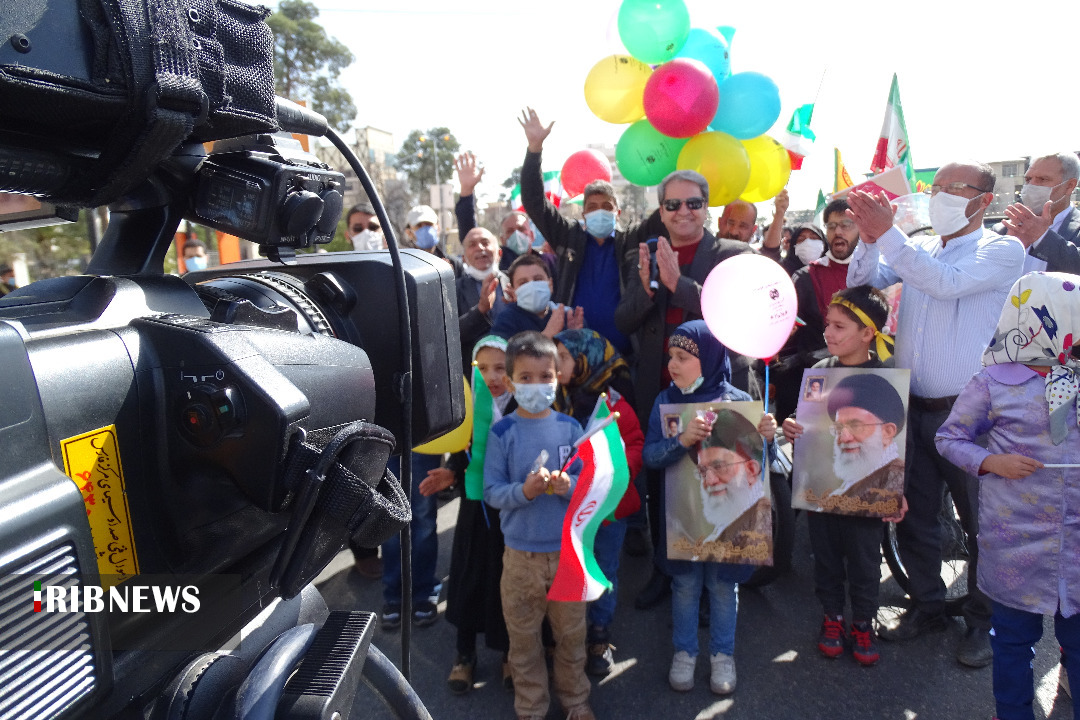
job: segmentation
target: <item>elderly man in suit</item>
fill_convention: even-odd
[[[636,251],[637,277],[629,274],[613,319],[619,330],[634,341],[636,353],[635,392],[638,412],[642,423],[646,423],[656,396],[671,381],[666,368],[668,337],[682,322],[702,318],[701,303],[702,285],[710,271],[722,261],[740,254],[753,252],[748,244],[737,240],[719,239],[705,229],[709,196],[708,181],[696,171],[680,170],[670,174],[658,185],[659,215],[665,234],[628,250],[629,260]],[[659,497],[662,485],[662,472],[649,471],[646,478],[648,515],[654,548],[659,547]],[[651,607],[662,601],[670,586],[656,552],[657,571],[634,604],[640,609]],[[733,372],[733,385],[741,388],[737,372]],[[743,358],[743,384],[748,369]],[[650,270],[655,267],[658,273],[655,283]]]
[[[1025,175],[1025,183],[1021,191],[1021,203],[1006,207],[1006,219],[1003,224],[1007,234],[1018,238],[1029,252],[1024,267],[1025,272],[1040,271],[1080,273],[1080,212],[1071,204],[1071,197],[1080,177],[1080,160],[1074,152],[1064,152],[1041,157],[1033,161]]]

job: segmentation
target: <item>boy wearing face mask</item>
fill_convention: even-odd
[[[505,297],[509,302],[497,316],[491,329],[491,333],[505,338],[510,338],[520,332],[529,331],[541,332],[550,338],[565,327],[582,328],[582,315],[580,307],[575,313],[568,313],[563,305],[557,305],[550,300],[553,284],[546,263],[536,254],[525,254],[516,259],[508,271],[510,286],[505,289]]]
[[[509,638],[509,659],[515,694],[515,710],[519,718],[545,718],[550,705],[549,682],[540,628],[546,616],[556,639],[553,668],[555,694],[569,720],[594,720],[589,703],[590,683],[585,673],[586,608],[584,602],[557,602],[546,599],[558,565],[563,522],[581,465],[578,459],[565,472],[561,470],[583,432],[577,420],[551,409],[557,386],[557,350],[553,341],[537,332],[523,332],[511,338],[505,355],[509,385],[518,406],[515,411],[492,426],[487,445],[484,467],[484,501],[499,510],[505,544],[501,584],[502,606]]]
[[[558,257],[553,295],[556,302],[583,308],[585,323],[610,341],[626,357],[631,350],[629,338],[616,328],[614,314],[622,295],[621,291],[627,280],[636,280],[637,245],[648,238],[666,234],[657,213],[635,228],[621,230],[615,225],[620,211],[613,187],[608,182],[596,181],[588,184],[583,191],[583,224],[576,223],[563,216],[545,196],[541,165],[543,144],[554,123],[544,126],[533,109],[527,109],[519,121],[526,135],[528,148],[521,175],[521,198],[526,211]]]

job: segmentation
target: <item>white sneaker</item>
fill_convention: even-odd
[[[727,695],[734,692],[736,684],[736,672],[733,657],[722,653],[718,653],[710,657],[711,666],[710,683],[710,690],[716,695]]]
[[[696,656],[692,656],[685,651],[678,651],[674,655],[669,673],[669,683],[672,688],[677,691],[684,692],[691,690],[694,684],[694,673],[696,665]]]

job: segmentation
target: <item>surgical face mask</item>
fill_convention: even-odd
[[[698,390],[703,383],[704,379],[703,376],[698,376],[688,387],[684,388],[680,388],[681,394],[688,395]]]
[[[584,217],[585,230],[591,235],[597,238],[603,239],[609,237],[615,228],[616,215],[614,212],[602,209],[598,209],[588,213]]]
[[[1051,200],[1051,195],[1052,191],[1064,183],[1060,183],[1051,187],[1029,184],[1025,183],[1022,187],[1021,192],[1021,203],[1036,214],[1041,214],[1045,203]]]
[[[506,247],[515,253],[519,255],[526,253],[530,247],[530,238],[520,231],[516,230],[506,239]]]
[[[192,271],[202,270],[206,269],[208,265],[207,258],[204,256],[194,256],[185,258],[185,263],[187,270]]]
[[[7,279],[4,282],[10,287],[15,288],[16,286],[16,278],[12,277]],[[199,268],[201,269],[205,269],[205,265],[204,268]]]
[[[551,289],[547,280],[538,280],[525,283],[515,290],[516,303],[521,309],[534,313],[540,313],[547,309],[551,296]]]
[[[478,281],[483,281],[490,277],[495,271],[495,264],[493,263],[485,270],[480,270],[466,263],[463,266],[463,272],[471,278]]]
[[[437,245],[438,239],[438,235],[433,225],[424,225],[414,230],[415,241],[418,248],[425,250],[429,250]]]
[[[557,384],[556,380],[549,383],[514,383],[514,397],[520,407],[530,413],[537,414],[550,407],[555,400]]]
[[[942,236],[955,234],[966,226],[970,219],[966,211],[968,205],[972,198],[952,195],[942,191],[931,197],[929,205],[929,214],[932,228],[937,234]]]
[[[795,246],[795,254],[804,265],[807,265],[821,257],[824,248],[824,244],[820,239],[805,239]]]

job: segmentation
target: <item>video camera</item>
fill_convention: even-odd
[[[348,540],[373,548],[409,523],[409,507],[399,482],[385,467],[389,456],[442,434],[462,422],[465,408],[451,266],[423,252],[295,254],[333,238],[342,209],[344,178],[279,131],[335,135],[319,116],[273,97],[272,39],[264,9],[224,0],[41,0],[0,11],[0,191],[33,195],[70,217],[73,209],[108,204],[112,219],[85,275],[38,281],[0,299],[0,364],[8,378],[0,405],[0,507],[0,716],[15,718],[103,718],[346,717],[366,655],[371,664],[371,613],[329,613],[311,582]],[[179,223],[184,218],[258,242],[265,258],[177,277],[163,274],[163,262]],[[393,233],[372,187],[367,187],[390,241]]]

